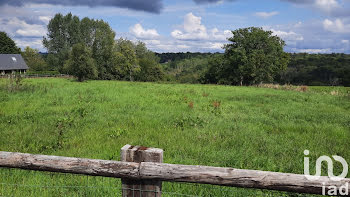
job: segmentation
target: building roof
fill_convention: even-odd
[[[28,69],[28,67],[25,62],[21,55],[19,54],[0,54],[0,70],[9,70]]]

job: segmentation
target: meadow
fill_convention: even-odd
[[[112,160],[119,160],[120,148],[126,144],[160,148],[164,149],[164,163],[203,165],[303,174],[304,170],[304,150],[310,150],[311,172],[315,171],[315,160],[322,155],[338,155],[344,157],[350,164],[350,88],[338,87],[310,87],[305,91],[301,91],[254,87],[243,87],[208,85],[147,83],[112,81],[90,81],[79,83],[71,79],[50,78],[26,79],[22,81],[23,87],[18,90],[8,90],[8,79],[0,79],[0,151],[6,151]],[[0,169],[0,196],[120,196],[120,180],[107,178],[25,171],[24,170]],[[190,195],[197,196],[305,196],[294,194],[259,190],[185,184],[164,183],[164,196]],[[340,164],[335,166],[335,172],[340,173],[342,169]]]

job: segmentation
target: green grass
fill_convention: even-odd
[[[112,160],[119,160],[120,148],[126,144],[139,145],[164,149],[164,163],[204,165],[239,168],[303,174],[304,149],[310,150],[311,172],[315,169],[315,160],[322,155],[340,155],[350,162],[350,103],[349,88],[336,88],[345,94],[334,95],[326,94],[333,91],[332,87],[311,87],[309,92],[301,92],[252,87],[240,87],[204,85],[165,84],[110,81],[91,81],[80,83],[67,79],[53,78],[49,79],[26,79],[22,82],[28,87],[22,91],[8,92],[5,86],[7,79],[0,79],[0,151],[19,152]],[[7,183],[0,186],[0,196],[112,196],[119,195],[120,180],[115,179],[45,173],[3,169],[0,172],[0,183]],[[164,183],[164,191],[203,196],[255,196],[274,195],[297,196],[294,194],[280,193],[259,190]],[[336,165],[335,173],[343,171],[340,165]],[[213,102],[221,104],[214,108]],[[32,187],[38,185],[51,187]],[[81,187],[63,187],[68,185]],[[188,105],[193,102],[193,109]]]

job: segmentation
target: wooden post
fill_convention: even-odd
[[[161,193],[162,183],[161,181],[145,180],[140,180],[122,179],[122,196],[125,197],[161,197]],[[134,162],[138,163],[145,162],[150,162],[163,163],[163,150],[156,148],[150,148],[139,146],[124,145],[121,149],[121,162]]]

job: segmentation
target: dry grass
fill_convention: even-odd
[[[333,90],[335,91],[331,91],[330,94],[334,96],[338,96],[339,95],[339,91]]]
[[[215,109],[217,109],[221,106],[221,102],[219,101],[214,101],[212,104]]]
[[[266,88],[276,89],[283,90],[289,90],[301,92],[307,92],[309,90],[308,86],[299,86],[287,85],[271,84],[261,84],[257,85],[257,87]]]
[[[188,106],[191,110],[192,109],[194,108],[194,104],[191,100],[188,104]]]
[[[210,94],[205,92],[201,95],[204,97],[208,97],[209,95]]]

